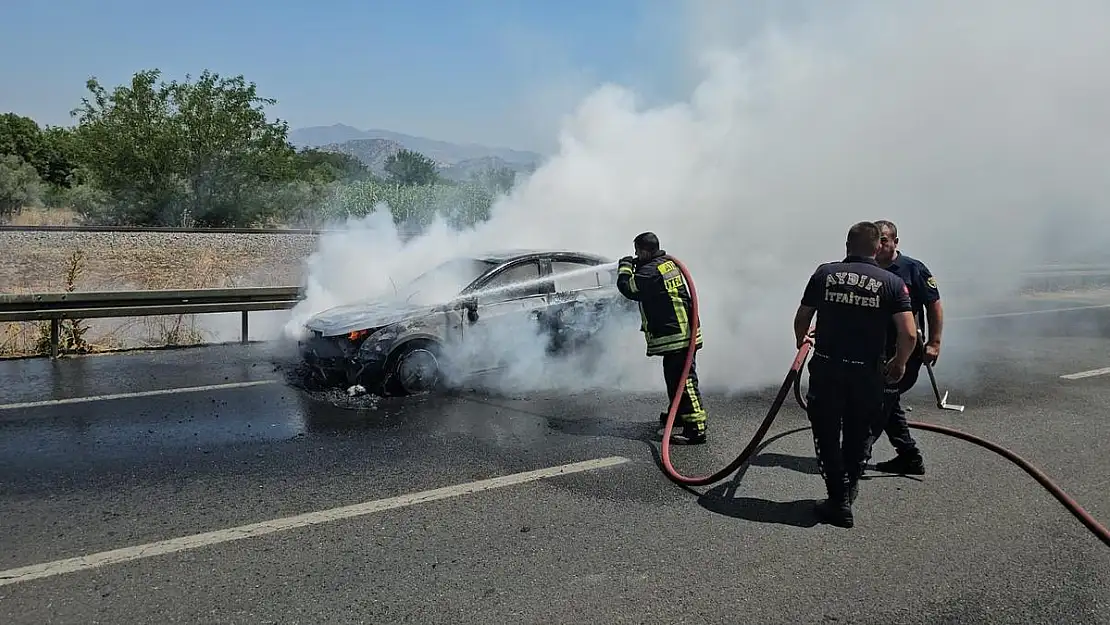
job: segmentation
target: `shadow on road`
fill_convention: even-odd
[[[750,497],[730,498],[725,495],[732,486],[725,484],[707,491],[698,501],[699,505],[712,512],[735,518],[757,522],[778,524],[809,528],[818,525],[818,519],[814,511],[818,500],[811,499],[783,502],[778,502]]]
[[[760,454],[753,459],[748,463],[753,466],[768,467],[776,467],[783,468],[802,473],[812,475],[819,475],[818,466],[815,457],[806,457],[775,453]]]

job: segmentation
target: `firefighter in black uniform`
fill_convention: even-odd
[[[884,416],[873,435],[876,439],[884,432],[897,453],[895,458],[875,465],[878,470],[892,473],[921,475],[925,473],[923,458],[910,432],[905,412],[900,403],[900,395],[914,387],[923,364],[935,365],[939,355],[943,324],[943,310],[936,281],[928,267],[920,261],[903,254],[898,250],[898,232],[895,224],[887,220],[875,221],[880,229],[880,250],[875,258],[880,266],[898,275],[906,284],[909,290],[916,326],[923,338],[927,317],[928,339],[918,343],[908,363],[904,377],[896,384],[888,385],[884,393]],[[893,351],[893,344],[887,348],[889,357]]]
[[[692,301],[683,275],[671,258],[661,249],[657,236],[650,232],[644,232],[633,240],[636,257],[628,256],[621,259],[618,267],[617,288],[623,296],[638,303],[641,316],[641,330],[645,336],[648,356],[661,356],[668,395],[671,400],[676,394],[690,340]],[[672,433],[672,442],[679,444],[701,444],[706,442],[706,427],[707,415],[698,386],[696,364],[692,362],[676,416],[676,424],[682,422],[682,434]],[[700,325],[696,337],[696,349],[701,349],[703,342]],[[665,425],[667,411],[660,414],[660,424]]]
[[[915,331],[908,288],[898,276],[879,267],[875,259],[879,246],[880,230],[873,222],[859,222],[848,231],[845,260],[820,265],[809,279],[794,320],[794,329],[798,347],[805,341],[813,340],[807,410],[812,426],[817,460],[829,497],[818,505],[818,514],[827,522],[844,527],[853,526],[852,508],[859,480],[870,454],[873,427],[882,415],[884,381],[895,382],[902,376],[915,341]],[[884,359],[888,325],[893,319],[898,331],[897,352],[891,360]],[[817,316],[814,338],[806,337],[815,312]]]

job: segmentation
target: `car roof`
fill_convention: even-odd
[[[600,263],[609,260],[603,256],[588,252],[563,249],[509,249],[505,250],[495,250],[476,255],[481,260],[501,264],[509,261],[532,256],[543,256],[566,255],[579,257],[596,261]]]

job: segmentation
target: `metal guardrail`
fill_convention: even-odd
[[[303,298],[303,287],[281,286],[277,287],[250,287],[218,289],[163,290],[43,293],[35,294],[0,294],[0,323],[9,322],[51,320],[51,358],[57,358],[61,319],[112,318],[165,315],[241,312],[241,343],[247,343],[249,311],[290,310]],[[1110,285],[1110,265],[1058,265],[1032,268],[1022,273],[1027,288],[1050,290],[1057,288],[1101,286]],[[958,279],[947,282],[958,284],[964,281]],[[969,281],[968,288],[976,286]]]
[[[50,320],[50,358],[58,358],[61,319],[111,318],[166,315],[241,312],[241,343],[246,343],[249,329],[248,316],[249,311],[282,310],[292,309],[303,297],[302,287],[283,286],[279,287],[253,287],[218,289],[163,290],[46,293],[34,294],[0,294],[0,322],[12,322]]]

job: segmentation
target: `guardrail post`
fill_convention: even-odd
[[[248,311],[244,310],[241,313],[241,344],[248,344],[248,332],[249,328],[248,321]]]
[[[59,355],[60,329],[60,319],[51,319],[50,332],[50,356],[52,360],[57,359]]]

